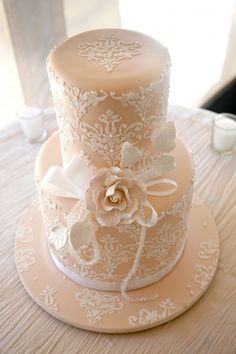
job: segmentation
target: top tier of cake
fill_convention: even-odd
[[[48,66],[49,78],[57,115],[62,151],[63,162],[68,163],[73,156],[77,155],[85,159],[92,165],[98,168],[119,165],[121,147],[126,140],[143,150],[143,164],[155,157],[149,141],[154,130],[157,134],[161,124],[165,121],[168,96],[170,60],[168,50],[155,40],[146,35],[132,31],[117,29],[102,29],[82,33],[67,40],[51,52],[48,59]]]

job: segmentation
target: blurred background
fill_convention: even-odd
[[[203,107],[218,111],[222,109],[229,111],[234,109],[236,102],[235,80],[236,74],[236,0],[230,0],[135,0],[0,0],[0,128],[10,124],[15,118],[15,112],[21,104],[39,106],[48,111],[52,110],[52,102],[48,84],[45,63],[49,50],[66,38],[86,30],[107,27],[120,27],[140,31],[148,34],[162,42],[169,49],[172,60],[170,102],[178,105],[194,107]],[[229,105],[223,109],[222,102]]]

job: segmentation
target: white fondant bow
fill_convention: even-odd
[[[50,194],[57,197],[72,198],[85,200],[85,194],[89,186],[90,179],[95,176],[95,171],[83,160],[77,157],[73,157],[65,169],[61,167],[52,166],[46,174],[42,182],[43,189]],[[157,179],[162,175],[174,167],[174,161],[173,157],[166,155],[162,155],[156,160],[151,168],[143,172],[135,174],[136,179],[145,183],[147,187],[164,184],[171,187],[170,189],[162,191],[153,191],[147,190],[147,195],[158,196],[167,196],[175,192],[177,187],[176,182],[170,179]],[[125,142],[122,147],[121,162],[121,167],[126,167],[131,166],[141,158],[140,150],[133,146],[132,144]],[[137,221],[140,225],[148,227],[155,225],[158,219],[158,216],[156,211],[148,200],[146,200],[143,206],[151,210],[151,217],[147,220],[143,217],[138,217]]]
[[[64,170],[62,167],[52,166],[47,172],[42,182],[42,188],[47,192],[52,195],[57,197],[72,198],[80,199],[85,200],[85,193],[89,186],[89,180],[93,177],[94,173],[92,169],[88,165],[85,161],[77,157],[73,157],[70,162]]]

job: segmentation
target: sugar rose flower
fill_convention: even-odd
[[[146,200],[146,186],[143,182],[136,179],[134,174],[130,169],[123,170],[117,167],[106,168],[101,170],[90,180],[89,187],[86,193],[86,201],[87,207],[90,211],[95,213],[96,220],[100,225],[107,226],[114,226],[120,223],[127,224],[131,223],[142,216],[143,204]]]

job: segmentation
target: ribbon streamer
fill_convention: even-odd
[[[148,196],[149,195],[156,196],[168,196],[174,193],[177,189],[177,183],[174,181],[170,179],[156,179],[158,180],[151,181],[146,183],[147,187],[152,186],[160,184],[168,184],[172,186],[172,188],[168,190],[162,191],[147,191]]]
[[[131,268],[129,272],[125,278],[124,279],[121,285],[121,294],[123,298],[131,302],[150,301],[155,299],[159,297],[159,293],[154,295],[149,297],[131,296],[127,295],[126,292],[127,287],[129,282],[134,274],[136,273],[139,263],[142,253],[145,241],[146,233],[146,227],[142,226],[141,227],[138,248],[138,249],[136,253],[135,259]]]

